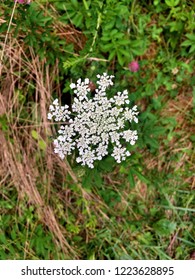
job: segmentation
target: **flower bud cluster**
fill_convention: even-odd
[[[56,121],[65,122],[65,124],[60,126],[57,139],[54,140],[54,152],[58,154],[62,160],[66,155],[70,155],[75,149],[78,150],[78,155],[76,161],[82,165],[86,165],[93,169],[95,160],[100,160],[108,154],[108,148],[112,147],[111,156],[119,163],[127,158],[131,153],[125,148],[125,142],[126,142],[133,146],[138,138],[137,130],[126,129],[133,122],[138,123],[138,113],[136,105],[129,109],[129,99],[127,89],[122,92],[117,92],[115,96],[109,99],[106,94],[106,89],[113,85],[112,80],[114,76],[110,76],[105,73],[102,75],[98,75],[97,88],[93,97],[90,94],[90,82],[87,78],[82,82],[80,78],[75,85],[75,83],[70,84],[70,88],[74,91],[74,95],[71,111],[68,105],[60,106],[57,98],[50,107],[50,111],[48,114],[48,119]]]

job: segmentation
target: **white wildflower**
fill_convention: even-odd
[[[53,102],[53,105],[59,105],[58,100],[59,99],[55,99]]]
[[[67,105],[63,106],[59,106],[58,99],[56,99],[53,101],[53,105],[50,105],[49,110],[50,108],[50,113],[48,113],[48,116],[47,116],[50,121],[53,117],[55,121],[65,121],[69,119],[70,117],[71,112],[68,110],[69,106]]]
[[[134,121],[134,122],[138,123],[138,118],[136,117],[138,114],[137,110],[137,106],[135,105],[132,109],[126,108],[125,109],[124,115],[125,119],[129,121],[130,122]]]
[[[83,83],[80,78],[77,82],[77,84],[73,84],[72,82],[71,87],[71,89],[75,89],[74,92],[76,94],[80,101],[82,101],[84,99],[88,100],[87,95],[90,90],[89,85],[89,79],[85,79],[85,80]]]
[[[125,157],[130,155],[129,151],[126,150],[126,148],[124,148],[120,145],[121,146],[115,146],[113,150],[113,153],[111,154],[115,159],[117,162],[118,163],[122,163],[120,162],[124,160],[127,158]]]
[[[172,74],[175,75],[179,72],[179,69],[176,67],[172,69]]]
[[[82,153],[81,157],[78,157],[77,160],[78,163],[81,163],[81,165],[87,165],[91,168],[95,167],[94,166],[93,163],[96,159],[95,155],[95,151],[92,151],[89,147],[89,149],[84,150]]]
[[[129,104],[128,95],[128,91],[126,90],[124,90],[123,93],[119,92],[116,93],[118,94],[114,97],[116,105],[120,106],[126,104],[124,103]]]
[[[129,130],[125,130],[127,131],[123,131],[122,136],[123,134],[123,138],[127,141],[125,142],[130,142],[131,145],[134,145],[136,142],[138,138],[137,131],[135,130],[136,131]]]
[[[98,160],[101,160],[104,156],[108,154],[108,149],[107,145],[103,145],[101,142],[97,148],[96,147],[97,156]]]
[[[106,74],[108,73],[103,73],[103,75],[99,75],[98,73],[97,78],[100,80],[96,82],[98,83],[96,84],[99,84],[99,88],[102,89],[103,89],[103,91],[110,86],[114,85],[113,84],[112,79],[113,78],[115,77],[112,75],[110,76]]]
[[[108,148],[113,148],[111,155],[119,163],[127,158],[131,153],[124,147],[125,143],[135,144],[138,138],[137,132],[136,130],[126,129],[133,122],[137,123],[138,121],[137,114],[138,116],[137,105],[133,106],[133,108],[129,108],[129,104],[128,91],[118,92],[112,97],[108,98],[106,93],[106,89],[113,85],[112,77],[103,72],[103,75],[97,75],[98,81],[97,80],[98,87],[95,91],[94,97],[90,96],[90,90],[89,86],[90,82],[87,77],[83,82],[80,78],[76,83],[70,83],[70,88],[73,89],[75,96],[71,107],[72,113],[68,105],[60,106],[58,99],[54,100],[53,104],[49,106],[48,120],[50,120],[67,122],[65,124],[61,125],[58,131],[58,137],[54,141],[54,152],[58,154],[61,159],[70,154],[75,150],[77,150],[78,154],[76,161],[82,165],[86,165],[93,169],[95,161],[100,160],[108,154]]]

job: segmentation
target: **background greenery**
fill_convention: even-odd
[[[159,1],[109,0],[32,1],[30,5],[24,4],[15,4],[10,0],[3,0],[0,6],[0,55],[2,64],[0,82],[0,259],[195,259],[195,253],[195,154],[194,150],[195,134],[195,74],[194,70],[195,64],[195,6],[194,1],[174,0]],[[47,121],[48,107],[54,98],[59,97],[62,103],[71,104],[69,84],[79,78],[88,77],[91,81],[96,81],[96,75],[104,72],[115,75],[115,91],[129,89],[131,104],[137,104],[140,110],[138,130],[139,140],[129,159],[119,165],[114,162],[111,157],[107,157],[92,170],[76,165],[74,155],[63,162],[53,153],[52,140],[56,132],[56,127]],[[140,68],[138,72],[131,72],[128,66],[134,60],[138,61]],[[10,28],[7,27],[13,14]]]

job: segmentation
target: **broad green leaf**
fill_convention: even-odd
[[[174,7],[178,5],[180,1],[181,0],[165,0],[165,4],[166,2],[167,6],[171,7]]]

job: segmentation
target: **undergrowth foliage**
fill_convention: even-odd
[[[83,83],[80,78],[75,85],[73,82],[69,87],[73,89],[76,96],[73,100],[72,109],[72,114],[67,105],[60,107],[57,98],[50,107],[50,112],[48,115],[48,119],[53,119],[58,122],[63,121],[67,125],[61,125],[58,131],[59,136],[54,141],[55,151],[63,160],[66,155],[70,155],[76,147],[78,149],[79,155],[76,159],[77,162],[94,169],[94,163],[96,160],[100,160],[108,154],[108,149],[111,142],[113,147],[111,155],[119,163],[125,160],[127,156],[130,156],[130,152],[125,147],[127,144],[134,145],[138,139],[137,130],[132,130],[129,128],[131,122],[138,123],[138,114],[136,105],[131,108],[127,107],[129,103],[128,93],[126,89],[122,92],[117,92],[112,98],[108,99],[105,91],[111,86],[113,86],[113,82],[112,80],[114,76],[110,76],[105,73],[102,75],[97,75],[98,81],[97,80],[98,87],[95,91],[94,96],[90,96],[90,82],[88,78],[86,78]],[[126,141],[126,145],[124,145],[124,141]],[[74,118],[71,117],[73,114]]]

